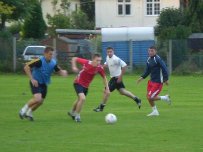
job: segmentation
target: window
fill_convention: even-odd
[[[146,0],[146,15],[159,15],[160,13],[160,0]]]
[[[117,0],[118,2],[118,15],[131,15],[131,0]]]

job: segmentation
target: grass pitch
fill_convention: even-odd
[[[103,86],[100,76],[96,77],[90,87],[86,102],[81,114],[82,123],[76,123],[67,116],[67,111],[71,109],[72,104],[76,97],[72,84],[74,76],[63,78],[56,76],[52,76],[52,83],[49,87],[48,94],[43,106],[38,109],[34,114],[35,121],[31,122],[19,119],[18,114],[19,110],[27,101],[31,96],[27,77],[22,75],[0,75],[0,150],[3,152],[57,152],[203,152],[203,91],[202,87],[203,81],[203,77],[181,76],[172,76],[170,82],[170,87],[165,86],[160,94],[167,94],[169,89],[173,104],[170,106],[161,101],[157,102],[157,106],[160,113],[160,117],[146,117],[146,115],[152,111],[148,104],[145,97],[147,80],[136,86],[135,80],[139,77],[132,75],[126,75],[124,78],[126,88],[142,98],[143,105],[140,111],[132,100],[123,96],[119,95],[117,91],[112,93],[104,112],[98,113],[92,111],[99,103],[102,96]],[[105,123],[104,118],[107,113],[114,113],[118,118],[118,122],[112,126]]]

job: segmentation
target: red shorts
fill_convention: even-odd
[[[154,98],[155,97],[161,92],[163,84],[161,83],[153,82],[149,80],[148,82],[147,91],[147,96],[150,98]]]

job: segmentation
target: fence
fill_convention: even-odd
[[[21,72],[23,71],[23,67],[26,62],[28,62],[23,59],[22,53],[23,55],[24,50],[27,46],[36,45],[47,45],[51,46],[55,49],[56,53],[56,58],[61,67],[68,69],[70,68],[70,61],[73,56],[81,57],[89,59],[91,58],[91,54],[97,49],[98,45],[95,41],[96,40],[72,40],[65,38],[57,38],[52,39],[52,38],[37,40],[30,39],[28,40],[16,40],[16,38],[0,38],[0,72]]]
[[[17,40],[14,38],[0,38],[0,72],[22,72],[25,62],[22,57],[23,52],[26,46],[31,45],[49,45],[54,47],[57,53],[57,58],[58,62],[63,68],[70,69],[70,59],[74,56],[83,57],[89,59],[94,50],[101,50],[101,40],[96,40],[90,41],[92,40],[66,40],[66,41],[58,39],[50,39],[34,40],[30,39],[28,40]],[[164,42],[156,44],[158,49],[158,53],[166,62],[170,72],[182,74],[195,73],[203,73],[203,51],[191,49],[188,44],[188,40],[169,40]]]

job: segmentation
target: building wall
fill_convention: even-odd
[[[95,6],[96,26],[97,28],[108,27],[113,27],[132,26],[139,27],[139,26],[143,27],[151,26],[155,26],[156,24],[156,20],[158,16],[147,16],[146,13],[146,0],[131,0],[131,15],[127,16],[119,16],[117,12],[118,12],[118,4],[117,0],[95,0]],[[160,0],[160,9],[167,8],[165,7],[170,7],[179,8],[179,0]]]
[[[54,0],[41,0],[41,2],[40,0],[42,9],[43,17],[46,23],[47,23],[47,14],[50,14],[52,16],[58,12],[56,11],[60,9],[60,6],[61,0],[58,0],[58,2],[55,8],[53,7],[52,2]],[[71,12],[76,10],[76,9],[80,7],[80,1],[78,0],[72,0],[70,5],[70,9],[66,12],[64,12],[64,14],[68,14],[67,15],[71,13]]]

